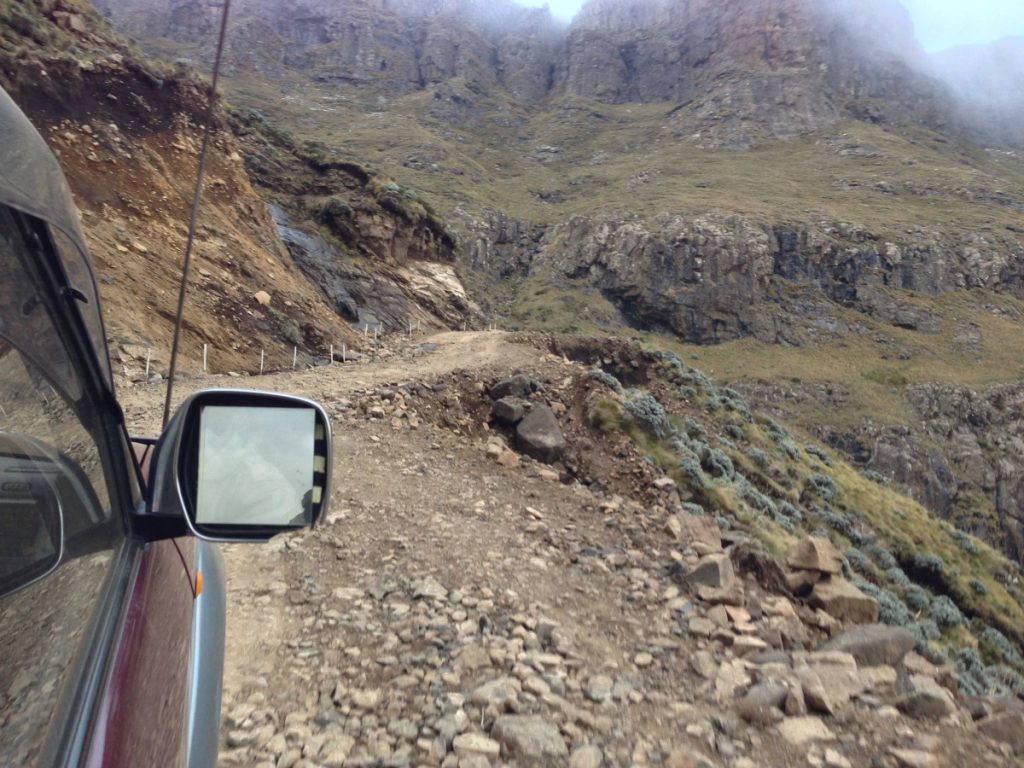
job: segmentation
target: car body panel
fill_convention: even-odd
[[[129,768],[142,765],[165,766],[181,765],[185,762],[186,739],[183,730],[189,682],[190,646],[192,641],[193,601],[192,587],[176,544],[191,555],[195,543],[191,539],[180,541],[168,540],[146,544],[136,566],[130,598],[123,614],[112,667],[105,682],[91,732],[87,763],[91,767]]]
[[[202,768],[216,764],[219,745],[221,700],[225,650],[227,594],[224,560],[217,544],[196,540],[196,568],[202,579],[202,590],[195,600],[187,725],[187,765],[191,768]]]

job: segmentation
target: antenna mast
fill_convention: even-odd
[[[166,427],[169,418],[183,318],[188,279],[201,200],[202,189],[217,97],[217,87],[228,21],[231,0],[224,0],[212,77],[207,106],[204,129],[192,206],[180,287],[165,402],[162,420],[162,428]]]

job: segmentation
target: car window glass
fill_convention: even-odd
[[[0,754],[5,765],[34,765],[73,668],[76,652],[90,624],[116,546],[124,537],[122,517],[113,509],[108,489],[110,482],[97,441],[99,410],[87,401],[73,362],[27,269],[28,249],[11,214],[0,208],[0,549],[0,737]]]

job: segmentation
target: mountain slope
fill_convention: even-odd
[[[931,73],[899,4],[757,0],[740,3],[592,2],[566,30],[542,13],[495,6],[514,20],[496,27],[476,3],[267,2],[244,0],[237,7],[229,99],[302,140],[317,140],[421,195],[458,235],[457,257],[471,294],[490,317],[512,325],[613,334],[649,333],[651,343],[721,345],[694,350],[767,406],[845,451],[860,464],[906,485],[934,511],[1016,553],[1023,539],[1016,517],[1024,499],[1016,478],[1024,469],[1009,405],[978,422],[950,419],[964,397],[985,412],[1024,377],[1013,350],[1024,325],[1024,160],[1011,144],[993,145]],[[192,30],[208,23],[211,10],[173,0],[107,0],[111,18],[138,33],[149,49],[202,61],[210,46]],[[168,27],[164,11],[194,20]],[[151,26],[139,9],[156,8]]]

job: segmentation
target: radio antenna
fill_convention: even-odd
[[[205,117],[205,122],[198,167],[180,286],[166,395],[162,420],[162,429],[166,427],[169,418],[183,318],[187,287],[198,217],[201,205],[201,196],[217,97],[217,88],[230,8],[230,0],[224,0],[214,64]]]

